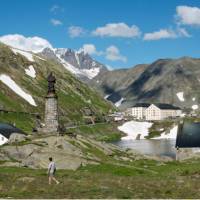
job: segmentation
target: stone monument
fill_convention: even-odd
[[[43,132],[48,133],[58,132],[58,126],[59,128],[58,119],[58,101],[56,93],[55,88],[56,79],[52,72],[48,75],[47,79],[48,83],[48,90],[47,94],[45,98],[45,125],[43,129]]]

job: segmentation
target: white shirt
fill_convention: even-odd
[[[55,163],[53,161],[49,163],[48,170],[49,173],[54,173],[54,172],[56,168]]]

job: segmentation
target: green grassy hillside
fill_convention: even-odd
[[[0,198],[53,198],[57,199],[62,198],[72,198],[85,199],[89,198],[102,199],[108,198],[109,199],[140,199],[151,199],[149,198],[158,199],[186,199],[200,198],[199,189],[199,160],[195,160],[182,163],[176,162],[171,162],[165,163],[148,160],[137,160],[132,163],[127,163],[124,165],[118,165],[115,163],[95,165],[89,165],[85,167],[82,167],[76,171],[66,170],[57,170],[57,177],[61,184],[57,185],[48,185],[47,175],[45,170],[36,170],[20,168],[2,167],[0,169]]]
[[[33,113],[39,113],[43,118],[44,104],[44,100],[47,90],[47,85],[46,76],[52,71],[57,79],[56,87],[59,104],[60,121],[63,123],[81,123],[85,120],[83,116],[85,115],[84,111],[86,107],[91,110],[97,118],[100,118],[113,109],[112,105],[101,98],[99,94],[80,81],[70,73],[61,65],[52,61],[41,59],[34,55],[35,62],[31,62],[25,57],[20,54],[15,54],[7,45],[0,44],[0,75],[5,74],[11,77],[22,89],[33,97],[37,105],[37,107],[32,106],[26,101],[15,93],[10,88],[0,81],[0,109],[3,109],[15,111]],[[30,115],[4,113],[0,112],[0,121],[15,123],[19,127],[29,132],[34,124],[34,116]],[[32,78],[25,74],[25,70],[32,64],[36,72],[36,78]]]

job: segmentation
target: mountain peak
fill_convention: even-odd
[[[57,48],[53,49],[49,48],[45,48],[40,54],[50,59],[52,59],[60,63],[68,70],[79,78],[84,81],[87,81],[88,79],[92,79],[96,76],[103,70],[103,71],[107,70],[105,66],[92,58],[91,58],[89,54],[82,51],[75,51],[69,48]]]

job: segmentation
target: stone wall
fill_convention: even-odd
[[[43,130],[43,132],[47,132],[48,133],[53,132],[57,132],[58,130],[58,109],[57,96],[55,95],[47,95],[45,105],[45,126]]]

